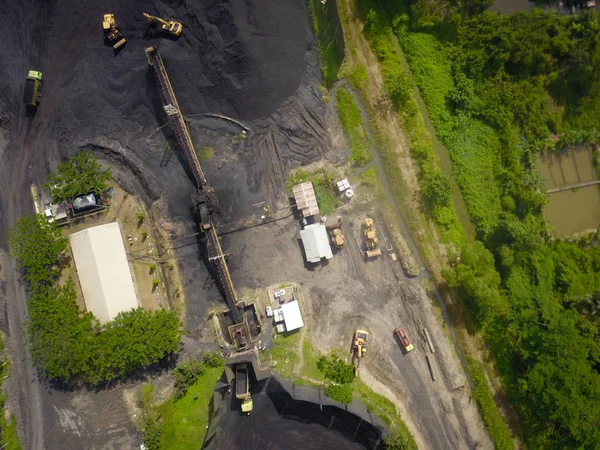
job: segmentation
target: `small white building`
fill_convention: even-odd
[[[304,326],[300,309],[298,301],[296,300],[283,304],[280,308],[283,314],[285,328],[287,332],[289,332]]]
[[[306,256],[307,261],[311,263],[319,263],[323,258],[330,259],[333,257],[328,235],[325,225],[318,223],[306,226],[300,233]]]
[[[86,306],[89,311],[103,324],[112,320],[120,313],[139,307],[127,258],[120,228],[117,222],[107,224],[93,227],[71,234],[69,238],[74,259]]]

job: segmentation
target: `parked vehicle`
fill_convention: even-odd
[[[87,194],[81,195],[76,197],[71,203],[73,214],[79,214],[98,208],[102,207],[102,202],[100,196],[92,192]]]
[[[413,350],[413,346],[404,328],[400,327],[395,330],[396,335],[397,335],[401,342],[406,352],[411,352],[409,351]]]

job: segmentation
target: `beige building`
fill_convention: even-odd
[[[119,313],[139,307],[132,279],[120,228],[117,222],[92,227],[73,234],[69,236],[72,251],[87,310],[93,313],[96,318],[103,324],[114,319]]]

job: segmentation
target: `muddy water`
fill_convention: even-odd
[[[599,227],[600,223],[600,189],[598,185],[593,185],[550,194],[545,210],[547,220],[555,229],[555,235],[570,234],[586,229]],[[579,149],[559,154],[551,154],[539,158],[537,165],[547,190],[563,188],[597,180],[597,174],[593,166],[592,151]]]

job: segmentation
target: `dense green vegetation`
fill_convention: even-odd
[[[51,380],[74,382],[80,381],[96,384],[129,375],[135,370],[158,362],[179,349],[182,330],[180,321],[174,313],[163,310],[150,312],[139,309],[121,313],[111,322],[101,325],[93,314],[80,311],[76,303],[76,295],[70,279],[62,286],[57,283],[60,272],[59,260],[65,257],[68,243],[54,222],[49,223],[43,215],[23,216],[9,232],[9,242],[12,254],[16,259],[30,290],[28,308],[30,317],[25,326],[26,335],[32,359],[42,374]]]
[[[361,115],[361,110],[356,102],[352,93],[340,87],[337,91],[337,109],[341,124],[349,137],[351,146],[351,150],[350,163],[361,166],[366,164],[372,160],[372,153],[371,155],[369,140],[364,127]]]
[[[103,170],[92,153],[86,150],[82,150],[73,157],[66,161],[59,164],[57,170],[49,175],[48,182],[45,187],[52,195],[54,202],[68,201],[79,195],[86,194],[93,191],[98,194],[103,194],[107,188],[107,183],[110,179],[110,173],[109,169]]]
[[[202,361],[188,361],[177,366],[175,374],[194,374],[190,376],[185,376],[185,393],[178,391],[178,383],[182,382],[176,378],[175,383],[175,396],[159,404],[154,400],[154,386],[151,384],[143,385],[140,391],[144,412],[139,424],[146,449],[151,450],[190,450],[200,448],[206,434],[209,418],[209,406],[216,383],[223,374],[224,359],[219,353],[204,354]]]
[[[337,80],[339,71],[343,60],[343,40],[337,17],[336,6],[334,1],[329,1],[324,4],[319,0],[310,0],[309,3],[315,36],[318,38],[318,45],[321,58],[321,67],[325,86],[330,87]]]
[[[419,177],[427,208],[430,212],[433,219],[440,229],[442,238],[446,241],[460,242],[464,238],[452,201],[452,190],[450,182],[442,172],[433,149],[433,142],[425,126],[424,119],[419,111],[413,93],[413,79],[403,70],[400,51],[385,15],[370,6],[370,0],[359,0],[360,10],[365,11],[366,31],[370,43],[380,62],[384,85],[404,128],[412,154],[420,167]],[[375,135],[380,156],[393,194],[397,202],[401,203],[404,192],[401,172],[395,169],[397,156],[392,148],[394,144],[389,137],[379,133]],[[349,75],[349,79],[361,93],[368,89],[360,67]]]
[[[546,200],[534,162],[538,151],[558,150],[569,145],[597,141],[600,124],[600,38],[598,16],[594,11],[569,16],[539,11],[504,16],[482,12],[488,2],[462,2],[447,0],[392,1],[358,0],[370,41],[382,64],[387,89],[404,121],[418,114],[409,94],[410,79],[402,72],[392,29],[402,46],[427,107],[437,135],[449,151],[455,175],[477,233],[478,242],[460,242],[460,255],[450,255],[450,267],[443,275],[471,311],[474,325],[482,332],[495,357],[496,363],[511,400],[517,407],[528,447],[541,449],[596,448],[600,439],[600,346],[599,342],[600,242],[598,234],[571,243],[552,240],[542,210]],[[480,368],[471,366],[474,393],[497,448],[511,448],[510,436],[496,411]],[[429,202],[448,198],[444,183],[422,172],[422,189]],[[413,149],[423,171],[432,163]]]

